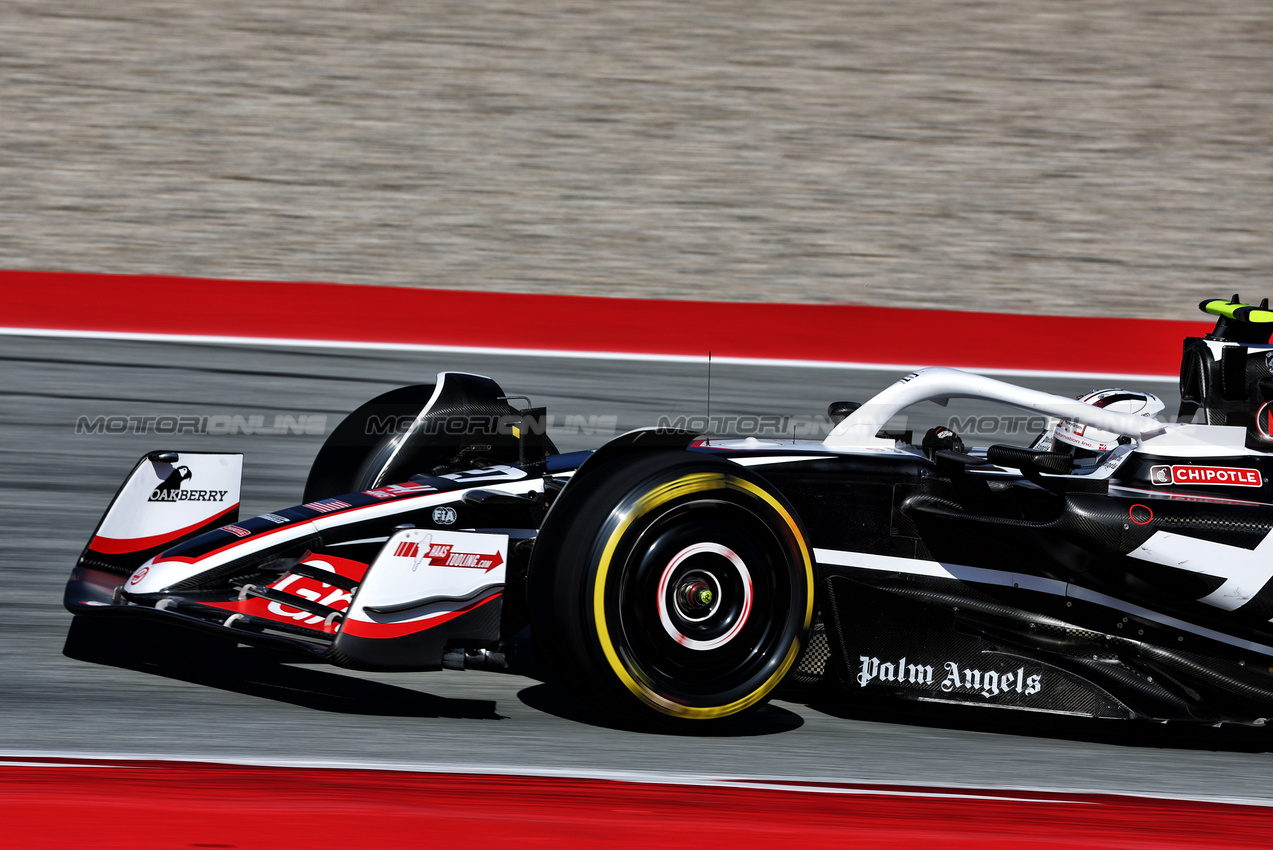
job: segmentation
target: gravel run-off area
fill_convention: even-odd
[[[32,269],[668,298],[857,303],[1000,311],[1194,318],[1203,297],[1273,294],[1273,7],[1264,0],[881,2],[694,0],[481,0],[421,2],[77,0],[9,0],[0,10],[0,269]]]

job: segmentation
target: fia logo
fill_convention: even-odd
[[[451,525],[455,523],[458,515],[455,509],[449,506],[441,506],[434,508],[432,514],[432,519],[435,524],[440,525]]]

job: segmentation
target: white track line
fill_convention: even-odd
[[[269,346],[286,347],[372,350],[599,360],[706,364],[708,355],[682,355],[467,346],[429,345],[425,344],[203,335],[183,335],[0,327],[0,335],[192,344]],[[935,363],[885,363],[714,356],[711,362],[766,367],[812,368],[865,371],[909,372]],[[1111,380],[1140,383],[1148,382],[1176,383],[1177,376],[1091,371],[1044,370],[961,367],[980,374],[1046,378]]]

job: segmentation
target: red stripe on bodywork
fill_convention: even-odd
[[[753,358],[922,365],[938,364],[968,368],[1084,371],[1125,374],[1177,375],[1181,337],[1206,334],[1212,323],[1165,320],[1014,315],[849,305],[679,301],[475,292],[320,283],[294,283],[9,271],[0,273],[0,324],[5,327],[182,335],[227,336],[579,351]],[[509,322],[400,322],[385,319],[401,315],[516,316]],[[208,310],[207,293],[216,291],[219,303],[249,305],[249,309]]]
[[[385,505],[439,495],[436,490],[424,493],[409,493],[397,495],[389,499],[343,509],[329,513],[303,519],[293,520],[288,524],[253,532],[247,537],[232,537],[227,539],[225,545],[214,548],[195,556],[175,556],[165,555],[157,558],[155,562],[164,562],[171,561],[189,563],[194,563],[238,546],[257,541],[268,536],[295,530],[305,524],[310,524],[327,517],[340,514],[346,517],[357,512],[381,508]]]
[[[338,575],[358,582],[362,581],[370,565],[360,561],[322,553],[306,559],[301,563],[324,562],[333,567]]]
[[[225,601],[199,603],[207,607],[233,613],[240,613],[263,619],[303,626],[320,633],[335,634],[339,629],[338,622],[327,624],[314,615],[307,614],[302,609],[289,607],[286,602],[276,602],[258,597]],[[350,559],[324,555],[307,559],[301,563],[324,562],[333,567],[337,575],[360,582],[365,575],[370,565]],[[297,577],[287,581],[293,574],[289,572],[269,584],[270,589],[284,585],[287,593],[296,593],[298,589],[318,584],[335,591],[333,586],[311,577]],[[296,616],[291,616],[271,610],[273,603],[294,611]],[[319,600],[307,600],[323,602],[328,592],[321,591]],[[345,600],[344,607],[336,610],[343,612],[348,609],[349,600]],[[309,622],[316,619],[320,622]]]
[[[163,534],[139,538],[114,538],[98,536],[93,537],[88,547],[93,551],[104,554],[123,554],[147,550],[173,542],[200,529],[214,524],[239,508],[237,503],[221,513],[181,529]]]
[[[227,538],[225,545],[214,548],[195,556],[170,555],[162,554],[156,558],[156,563],[173,561],[192,564],[237,546],[260,541],[263,538],[300,529],[304,526],[312,523],[312,519],[303,519],[294,521],[288,524],[252,533],[247,537],[240,537],[233,535]],[[306,534],[299,534],[295,538],[302,539]],[[313,533],[313,529],[309,528],[306,533]]]

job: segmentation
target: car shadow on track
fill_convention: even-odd
[[[835,697],[814,698],[789,693],[779,696],[825,715],[848,720],[1053,739],[1140,748],[1261,753],[1273,751],[1273,729],[1229,724],[1219,727],[1198,723],[1158,723],[1146,721],[1111,720],[945,705],[938,707],[897,701],[890,703],[863,703]]]
[[[309,667],[302,658],[257,648],[238,647],[227,641],[160,624],[136,621],[73,619],[62,654],[76,660],[126,669],[327,712],[377,716],[501,720],[494,701],[447,698],[362,678]]]
[[[521,690],[517,696],[522,703],[538,711],[564,719],[592,726],[620,731],[645,732],[662,735],[673,734],[690,734],[696,737],[751,737],[789,732],[802,726],[805,721],[799,715],[787,709],[770,704],[737,720],[714,723],[706,728],[641,730],[615,721],[576,697],[550,674],[543,676],[545,682]]]

